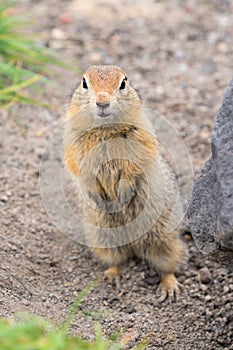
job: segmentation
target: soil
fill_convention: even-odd
[[[133,85],[139,92],[146,105],[160,115],[164,115],[185,142],[194,172],[207,160],[210,154],[211,132],[215,116],[221,104],[225,90],[232,76],[233,68],[233,3],[229,1],[188,0],[144,1],[105,1],[46,1],[26,0],[18,2],[18,11],[29,15],[33,21],[32,31],[39,33],[40,43],[56,49],[59,57],[83,70],[90,64],[114,64],[122,66],[127,72]],[[1,178],[0,199],[2,245],[1,249],[0,284],[1,316],[8,317],[22,311],[44,316],[56,324],[63,320],[76,296],[88,283],[101,275],[104,268],[90,252],[88,247],[76,243],[58,230],[47,214],[40,193],[40,167],[41,159],[51,168],[50,156],[46,152],[51,132],[61,125],[70,94],[80,81],[80,74],[65,70],[58,70],[54,85],[44,86],[43,101],[54,105],[54,109],[14,105],[10,111],[2,110],[0,122]],[[189,262],[178,276],[179,282],[184,285],[185,291],[176,302],[159,304],[156,298],[156,289],[158,285],[158,277],[144,262],[131,261],[123,267],[121,293],[117,292],[114,285],[101,280],[92,290],[79,309],[72,325],[72,331],[89,339],[94,338],[94,320],[99,321],[106,336],[118,330],[124,334],[125,348],[130,349],[141,339],[148,339],[147,349],[196,349],[233,349],[233,315],[232,311],[233,291],[233,272],[216,262],[208,261],[197,249],[190,235],[186,231],[184,238],[190,253]],[[179,156],[183,171],[189,166],[188,160]],[[58,203],[54,200],[62,222],[63,215]],[[167,135],[166,141],[171,150],[172,141]],[[153,121],[156,128],[156,114]]]

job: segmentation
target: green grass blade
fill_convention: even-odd
[[[8,106],[17,102],[35,104],[36,99],[32,99],[18,92],[24,89],[37,87],[38,96],[36,105],[37,104],[41,105],[39,94],[41,84],[51,82],[51,77],[52,73],[51,65],[57,66],[77,72],[80,72],[80,70],[56,58],[50,49],[40,46],[37,42],[36,36],[26,33],[23,29],[29,23],[21,16],[16,16],[12,10],[14,3],[3,0],[0,0],[0,106],[5,106],[6,101],[12,102],[6,106]]]
[[[78,309],[83,301],[95,286],[96,286],[97,282],[96,281],[92,281],[79,293],[71,307],[69,311],[66,319],[62,326],[65,330],[69,328],[73,320]]]

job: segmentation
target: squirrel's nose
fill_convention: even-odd
[[[108,93],[108,92],[103,91],[99,91],[96,95],[96,105],[101,108],[105,108],[109,106],[110,104],[110,97]]]
[[[108,102],[98,102],[97,100],[96,104],[97,106],[105,108],[109,106],[111,104]]]

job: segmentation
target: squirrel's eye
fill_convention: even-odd
[[[120,86],[120,90],[121,90],[125,89],[126,85],[127,77],[125,77],[122,81]]]
[[[84,89],[88,89],[87,83],[85,78],[83,78],[83,84],[82,85]]]

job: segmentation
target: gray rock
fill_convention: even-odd
[[[210,258],[214,258],[222,263],[231,267],[233,266],[233,79],[227,90],[222,106],[219,111],[216,119],[212,136],[212,155],[199,172],[194,182],[193,192],[191,198],[188,211],[189,220],[193,236],[197,246],[200,250]]]

